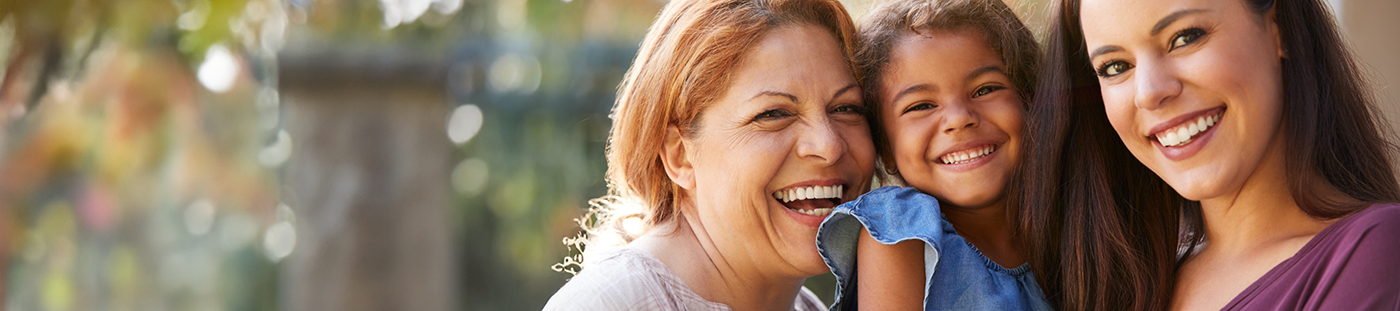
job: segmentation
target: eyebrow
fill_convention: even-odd
[[[1200,9],[1194,9],[1190,10],[1184,10],[1175,12],[1163,18],[1156,23],[1151,30],[1151,35],[1156,36],[1165,28],[1179,19],[1188,15],[1206,12],[1208,10]]]
[[[972,80],[982,75],[990,72],[994,72],[1001,73],[1004,75],[1006,74],[1004,70],[998,66],[992,65],[994,66],[988,66],[977,69],[970,73],[964,80]]]
[[[1094,50],[1089,56],[1090,59],[1093,59],[1103,54],[1122,51],[1125,50],[1121,47],[1113,45],[1104,46]]]
[[[751,98],[750,100],[765,96],[773,96],[782,97],[787,99],[793,102],[797,102],[797,97],[791,94],[775,91],[763,91]]]
[[[898,102],[900,98],[911,93],[928,91],[932,91],[938,89],[930,84],[919,84],[907,88],[901,91],[896,95],[893,98],[890,102],[894,103]]]
[[[1188,15],[1196,14],[1209,11],[1204,9],[1192,9],[1190,10],[1186,10],[1178,11],[1168,15],[1157,22],[1151,29],[1150,34],[1153,36],[1160,34],[1165,28],[1178,20]],[[1103,54],[1124,51],[1122,47],[1111,45],[1095,49],[1089,56],[1090,60]]]
[[[832,100],[834,100],[839,97],[843,94],[858,87],[858,85],[854,83],[853,83],[846,86],[834,93],[833,97],[832,95]]]

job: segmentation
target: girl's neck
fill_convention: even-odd
[[[694,292],[709,301],[725,304],[734,310],[786,310],[791,308],[805,278],[777,278],[769,271],[762,271],[746,256],[727,256],[718,250],[705,227],[698,222],[690,221],[682,212],[674,221],[661,225],[631,244],[648,252],[676,274]]]
[[[989,259],[1004,267],[1015,268],[1026,262],[1020,253],[1015,243],[1006,205],[1005,197],[996,200],[986,206],[976,207],[959,207],[944,203],[943,214],[953,226],[959,235],[972,244]]]

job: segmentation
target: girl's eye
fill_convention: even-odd
[[[1195,42],[1205,34],[1204,30],[1197,28],[1189,28],[1181,31],[1174,35],[1169,50],[1173,50]]]
[[[1097,74],[1102,78],[1110,78],[1121,74],[1133,68],[1132,64],[1119,60],[1115,60],[1104,64],[1097,70]]]
[[[997,85],[989,85],[983,86],[978,88],[974,93],[972,97],[977,98],[991,93],[997,91],[1006,89],[1006,87]]]
[[[782,118],[792,116],[792,113],[785,110],[779,109],[771,109],[763,112],[755,116],[751,121],[761,121],[765,120]]]
[[[928,102],[922,102],[911,106],[905,109],[902,113],[907,113],[919,110],[924,110],[937,108],[938,106]]]

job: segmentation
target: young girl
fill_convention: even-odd
[[[1039,52],[1031,33],[1000,0],[899,0],[879,7],[863,21],[859,36],[863,46],[855,53],[863,91],[874,114],[871,122],[878,154],[888,176],[913,188],[884,187],[837,207],[819,229],[818,248],[838,281],[839,291],[833,309],[908,310],[918,309],[1049,310],[1048,304],[1029,270],[1015,235],[1013,216],[1018,209],[1007,205],[1006,189],[1018,166],[1025,104],[1034,87],[1034,68]]]

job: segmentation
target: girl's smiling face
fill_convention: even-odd
[[[988,46],[982,33],[972,29],[926,31],[922,34],[907,35],[896,43],[882,81],[880,113],[899,175],[910,185],[956,207],[983,207],[999,201],[1018,161],[1024,110],[1023,101],[1008,77],[1006,67],[997,53]]]

